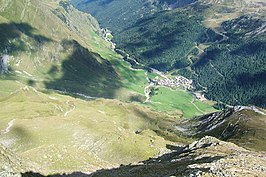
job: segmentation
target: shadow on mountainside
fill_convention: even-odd
[[[117,90],[121,85],[120,79],[117,74],[112,65],[108,60],[102,59],[100,55],[92,52],[80,45],[77,41],[73,40],[65,40],[60,43],[65,53],[65,50],[68,54],[65,60],[60,65],[56,65],[52,67],[48,73],[47,73],[52,80],[45,83],[47,89],[59,90],[68,94],[72,96],[76,96],[82,98],[102,97],[107,98],[114,98],[115,90]]]
[[[74,40],[63,40],[58,46],[62,46],[62,50],[57,53],[52,53],[50,57],[51,60],[47,60],[52,66],[46,76],[45,87],[49,89],[54,89],[62,91],[69,95],[82,98],[100,97],[109,98],[113,98],[115,90],[121,86],[118,75],[109,61],[102,59],[100,55],[92,52],[87,49]],[[46,42],[53,42],[53,40],[38,34],[38,30],[26,23],[13,23],[4,23],[0,24],[0,57],[4,54],[18,56],[22,53],[28,53],[28,56],[36,52],[39,57],[38,52]],[[27,84],[33,86],[36,84],[34,80],[29,80]],[[53,60],[53,55],[59,55],[60,60]],[[12,67],[10,67],[8,71],[12,71]],[[55,42],[54,47],[58,44]]]
[[[59,175],[61,174],[50,175],[46,177],[106,177],[133,177],[156,176],[161,176],[184,175],[189,174],[192,169],[188,166],[194,164],[199,164],[210,163],[220,159],[224,157],[219,155],[210,157],[211,156],[196,158],[198,156],[192,152],[195,152],[184,147],[177,147],[171,146],[172,152],[161,156],[157,158],[152,158],[148,160],[144,161],[138,165],[121,165],[120,167],[111,169],[102,169],[90,174],[86,174],[81,172],[75,172],[71,174],[65,174]],[[38,173],[28,172],[23,174],[22,173],[22,177],[45,177]],[[211,169],[207,168],[193,168],[193,170],[199,170],[202,172],[206,172]],[[206,144],[199,148],[199,149],[211,146],[211,144]]]
[[[0,26],[0,39],[1,43],[0,44],[0,52],[3,52],[8,54],[11,53],[13,54],[19,52],[29,50],[34,51],[29,44],[33,46],[37,46],[41,47],[44,43],[49,42],[53,41],[52,40],[42,35],[36,34],[35,33],[36,28],[34,28],[30,25],[26,23],[17,23],[11,22],[13,23],[1,23]]]
[[[74,172],[70,174],[58,174],[45,176],[40,174],[40,173],[31,172],[27,172],[22,174],[21,173],[22,177],[89,177],[89,175],[81,172]]]
[[[0,24],[0,60],[3,55],[15,56],[16,60],[21,58],[20,55],[23,54],[29,56],[29,62],[32,57],[40,58],[40,68],[36,68],[43,78],[41,78],[40,82],[44,83],[45,88],[50,89],[59,90],[68,95],[85,99],[94,99],[95,97],[114,98],[116,90],[121,87],[121,73],[117,73],[114,66],[117,68],[116,63],[104,59],[98,54],[90,51],[74,40],[70,40],[54,41],[42,35],[38,35],[38,30],[26,23],[4,23]],[[9,72],[4,75],[5,79],[15,79],[15,72]],[[38,80],[30,79],[27,82],[28,85],[33,86],[40,84]],[[139,79],[131,72],[126,75],[133,78],[136,80]],[[53,45],[45,48],[42,46],[51,41]],[[8,65],[8,71],[12,71],[12,66]],[[52,46],[57,49],[51,49]],[[49,71],[47,72],[47,67]]]

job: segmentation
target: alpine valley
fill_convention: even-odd
[[[101,177],[176,176],[266,176],[266,41],[266,3],[262,0],[70,0],[0,0],[0,177],[56,177],[65,176],[74,177],[97,176]]]

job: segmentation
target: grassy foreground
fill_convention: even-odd
[[[119,101],[102,99],[91,101],[86,101],[68,96],[61,95],[56,93],[44,94],[30,87],[25,87],[16,91],[16,92],[0,101],[1,108],[0,117],[1,132],[0,141],[3,145],[15,151],[25,158],[37,164],[34,169],[43,173],[68,172],[79,170],[89,172],[102,168],[144,160],[150,157],[158,155],[164,149],[166,144],[172,144],[165,135],[172,134],[167,130],[172,129],[172,124],[179,119],[177,116],[171,117],[165,114],[153,112],[146,108],[133,104],[124,103]],[[176,136],[175,141],[183,142],[188,141],[180,137]]]

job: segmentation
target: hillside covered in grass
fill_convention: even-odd
[[[7,4],[2,9],[0,13],[2,22],[0,26],[2,43],[1,44],[1,54],[9,57],[9,72],[5,75],[1,75],[3,81],[11,79],[18,80],[24,84],[34,86],[41,89],[55,89],[63,91],[69,91],[78,92],[79,89],[82,93],[87,92],[96,97],[96,93],[93,89],[97,83],[96,77],[100,79],[103,77],[110,81],[114,79],[119,80],[114,70],[109,62],[104,60],[98,53],[102,52],[104,56],[104,51],[110,54],[111,50],[108,51],[109,44],[99,37],[99,27],[97,21],[89,15],[82,14],[65,2],[46,2],[34,1],[27,3],[22,3],[19,1],[4,1],[0,4]],[[113,96],[106,91],[102,91],[99,95],[107,97]],[[111,85],[115,82],[109,82],[112,89],[117,88],[117,85]],[[86,81],[81,84],[82,78],[84,82],[84,76]],[[101,49],[106,47],[106,51]],[[65,82],[62,85],[60,81]],[[97,85],[103,90],[104,88]],[[77,88],[79,84],[81,88]]]
[[[86,101],[79,99],[54,93],[46,94],[40,92],[30,87],[24,87],[5,99],[1,99],[0,104],[3,109],[0,114],[0,127],[1,131],[0,140],[1,144],[20,155],[22,158],[30,161],[32,165],[32,169],[43,174],[62,173],[70,173],[74,171],[83,171],[88,173],[101,168],[108,168],[147,159],[154,156],[164,149],[166,144],[171,143],[176,141],[182,143],[189,141],[189,139],[175,133],[172,124],[178,120],[178,116],[170,116],[161,113],[157,113],[138,105],[120,102],[121,101],[99,99],[94,101]]]

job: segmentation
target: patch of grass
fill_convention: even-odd
[[[9,95],[13,92],[14,92],[21,87],[21,84],[16,82],[15,81],[11,79],[11,80],[1,77],[0,82],[1,87],[0,88],[0,99],[5,97]]]
[[[186,92],[187,91],[179,90],[173,90],[163,87],[159,87],[159,90],[155,92],[157,93],[151,98],[151,103],[148,104],[153,108],[153,109],[161,111],[174,112],[178,110],[182,111],[182,112],[184,118],[189,118],[200,115],[212,112],[216,111],[215,110],[212,106],[208,104],[195,99],[191,94]]]
[[[118,58],[114,58],[116,59],[112,59],[111,63],[112,63],[115,69],[121,78],[122,86],[123,87],[140,94],[144,94],[144,88],[148,83],[148,82],[145,77],[145,71],[143,70],[136,70],[130,69],[130,64],[127,63]]]
[[[159,77],[159,75],[153,72],[147,72],[148,78],[153,80],[157,77]]]

